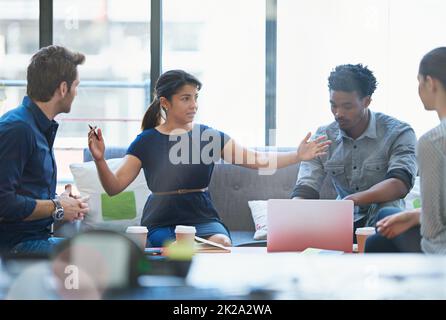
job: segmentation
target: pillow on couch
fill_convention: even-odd
[[[267,200],[256,200],[254,201],[248,201],[248,205],[249,205],[255,226],[256,230],[254,236],[254,240],[267,240]]]
[[[420,208],[421,206],[420,182],[420,178],[418,175],[415,180],[414,185],[410,192],[406,196],[404,200],[405,200],[406,209],[408,210],[413,209]]]
[[[129,226],[140,225],[141,218],[144,206],[150,193],[142,170],[133,182],[121,193],[112,197],[107,195],[100,182],[96,167],[93,161],[77,164],[71,164],[70,169],[73,175],[76,186],[82,196],[89,196],[89,212],[85,217],[83,221],[83,229],[109,229],[122,232]],[[119,158],[117,159],[110,159],[106,161],[112,171],[116,171],[120,165],[123,159]]]

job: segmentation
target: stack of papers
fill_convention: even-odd
[[[344,254],[344,251],[330,250],[315,248],[308,248],[301,252],[301,254],[307,255],[322,254],[337,255]]]
[[[196,236],[195,238],[196,242],[195,249],[196,247],[196,252],[201,253],[228,253],[232,251],[230,249],[212,241],[207,240]]]

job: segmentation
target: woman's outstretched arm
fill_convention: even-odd
[[[331,141],[323,141],[327,138],[324,135],[312,141],[309,141],[311,133],[308,133],[296,151],[288,152],[262,152],[253,150],[245,147],[236,142],[235,140],[231,139],[225,144],[222,154],[222,158],[227,162],[249,168],[255,169],[259,169],[263,168],[268,169],[276,169],[281,168],[298,163],[298,162],[313,159],[319,156],[325,155]]]

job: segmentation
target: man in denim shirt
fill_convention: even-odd
[[[368,108],[371,102],[371,97],[376,88],[376,80],[373,74],[368,68],[359,65],[341,65],[336,67],[329,76],[329,89],[331,110],[335,118],[335,122],[319,128],[315,136],[326,135],[331,142],[327,155],[301,163],[296,185],[292,194],[292,198],[311,199],[319,199],[319,191],[326,176],[329,175],[338,195],[338,199],[354,200],[355,210],[354,217],[355,227],[374,226],[377,210],[385,206],[404,207],[403,197],[412,189],[417,170],[415,154],[416,137],[412,128],[407,124],[385,114],[372,112]]]
[[[69,188],[60,197],[56,197],[57,170],[53,150],[53,145],[58,126],[54,118],[60,113],[68,113],[76,95],[79,82],[77,66],[86,60],[83,54],[71,52],[61,46],[49,46],[38,51],[32,58],[27,71],[27,94],[19,107],[8,112],[0,118],[0,253],[10,252],[27,254],[31,253],[48,254],[56,242],[56,238],[50,238],[49,228],[54,221],[72,221],[83,218],[88,210],[86,199],[73,198]]]

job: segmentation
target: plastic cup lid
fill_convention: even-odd
[[[128,233],[148,233],[148,231],[147,227],[143,226],[129,226],[126,231]]]
[[[374,227],[365,227],[361,228],[357,228],[355,232],[356,235],[372,235],[376,233],[376,231]]]
[[[189,226],[177,225],[175,229],[175,233],[196,233],[196,228],[193,226]]]

